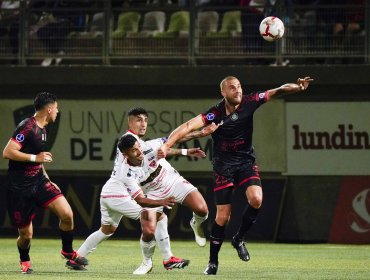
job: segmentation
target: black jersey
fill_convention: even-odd
[[[21,147],[19,151],[29,154],[34,154],[36,155],[41,152],[45,151],[46,141],[46,129],[38,126],[34,117],[31,117],[24,120],[18,125],[13,134],[11,140],[17,143]],[[9,182],[8,187],[16,189],[24,189],[35,185],[42,175],[42,166],[40,163],[30,162],[25,162],[9,160],[8,171]]]
[[[214,167],[227,165],[232,166],[239,165],[246,162],[255,163],[255,156],[252,144],[253,124],[253,114],[257,108],[268,100],[268,92],[258,92],[247,95],[243,95],[241,103],[237,109],[231,115],[226,115],[225,99],[224,99],[204,113],[202,115],[205,126],[213,122],[216,124],[223,123],[212,135],[213,143],[213,159]]]

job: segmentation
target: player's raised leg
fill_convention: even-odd
[[[202,223],[208,218],[208,208],[206,203],[203,197],[200,193],[199,191],[193,191],[188,194],[183,202],[183,204],[187,206],[191,209],[193,210],[193,216],[190,222],[190,225],[194,232],[196,242],[199,246],[204,247],[206,244],[206,240],[204,232],[202,227]]]

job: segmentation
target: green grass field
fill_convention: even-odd
[[[18,254],[15,244],[15,239],[0,239],[0,279],[23,279],[27,278],[38,279],[124,279],[172,279],[181,280],[204,279],[208,277],[215,279],[340,279],[370,279],[370,245],[363,245],[299,244],[248,243],[248,248],[252,259],[247,263],[240,261],[229,242],[225,242],[221,250],[219,270],[217,276],[204,276],[203,272],[208,261],[209,243],[205,248],[201,248],[191,241],[172,241],[172,248],[175,255],[190,259],[191,263],[187,268],[180,270],[167,271],[163,268],[161,258],[158,250],[155,251],[153,272],[144,276],[136,276],[131,274],[141,262],[141,255],[138,241],[124,240],[108,240],[102,243],[89,257],[90,264],[87,271],[81,272],[67,270],[64,266],[65,261],[59,256],[60,240],[40,239],[35,238],[32,243],[31,256],[34,272],[30,275],[23,275],[19,272],[18,261]],[[75,239],[75,249],[84,241]]]

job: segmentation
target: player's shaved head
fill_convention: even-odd
[[[233,76],[228,76],[226,77],[221,81],[220,86],[220,90],[223,91],[223,89],[227,81],[235,79],[237,80],[237,78]]]

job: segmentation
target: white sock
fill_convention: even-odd
[[[142,252],[143,258],[143,262],[148,265],[152,265],[152,257],[154,253],[155,247],[155,239],[152,240],[148,242],[146,242],[141,239],[140,240],[140,244]]]
[[[195,221],[198,225],[202,224],[208,217],[208,213],[207,215],[203,217],[198,215],[194,212],[193,213],[193,217]]]
[[[109,238],[112,234],[111,235],[107,235],[102,232],[101,229],[99,229],[90,235],[80,247],[77,251],[79,255],[85,257],[89,254],[94,250],[95,250],[98,245],[105,240]]]
[[[164,218],[163,218],[157,222],[157,226],[154,235],[160,251],[162,255],[164,261],[168,261],[173,255],[172,251],[171,250],[170,240],[168,232],[168,220],[167,215],[164,215]]]

